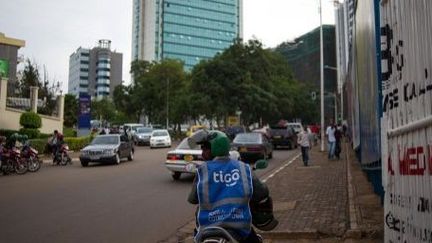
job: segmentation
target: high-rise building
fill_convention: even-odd
[[[211,58],[231,45],[236,38],[242,38],[242,0],[133,0],[132,60],[136,60],[159,61],[166,58],[179,59],[183,61],[186,69],[190,69],[201,60]]]
[[[87,49],[80,47],[70,56],[69,63],[69,72],[68,93],[76,95],[78,98],[79,94],[87,94],[95,98],[100,99],[106,97],[111,97],[116,86],[122,84],[122,53],[112,52],[110,46],[112,41],[108,40],[99,40],[99,45],[91,49]]]

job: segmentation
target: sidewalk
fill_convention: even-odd
[[[279,221],[279,225],[271,232],[260,232],[267,243],[294,242],[382,242],[383,233],[383,210],[378,196],[373,193],[372,186],[367,180],[358,163],[355,159],[354,154],[347,144],[343,144],[341,160],[327,160],[327,153],[319,151],[319,146],[315,146],[310,152],[310,166],[304,167],[300,157],[266,181],[273,199],[275,216]],[[191,235],[195,224],[191,222],[178,229],[176,235],[162,242],[192,242]]]
[[[42,159],[43,163],[47,164],[51,164],[53,163],[53,159],[51,154],[43,154],[39,157]],[[79,158],[80,152],[71,151],[70,153],[69,151],[69,156],[70,156],[73,162],[75,162],[79,161]]]

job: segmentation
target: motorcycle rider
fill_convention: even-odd
[[[252,224],[259,229],[264,230],[271,230],[276,227],[278,221],[274,219],[272,211],[272,201],[269,195],[269,191],[265,184],[263,184],[253,172],[249,165],[229,157],[230,143],[229,138],[223,133],[219,131],[210,131],[202,130],[192,135],[189,139],[189,143],[201,144],[202,152],[202,156],[206,162],[199,166],[197,172],[188,200],[191,204],[198,204],[198,208],[196,214],[196,219],[197,229],[195,229],[195,233],[208,226],[218,226],[227,230],[236,239],[240,242],[257,243],[263,242],[261,237],[256,234],[252,226]]]
[[[59,132],[56,130],[54,130],[54,133],[52,138],[50,142],[54,159],[54,161],[56,157],[58,152],[63,144],[64,144],[63,135]]]

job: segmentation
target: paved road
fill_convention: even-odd
[[[84,168],[77,163],[71,166],[62,167],[58,166],[44,165],[39,172],[22,175],[0,176],[0,228],[1,242],[156,242],[175,232],[177,228],[192,220],[195,208],[185,201],[193,179],[193,176],[182,176],[181,180],[174,182],[163,164],[168,149],[159,149],[151,150],[147,147],[137,147],[135,156],[135,160],[131,162],[126,161],[118,165],[96,165]],[[264,176],[294,154],[294,151],[276,150],[268,168],[258,173]]]

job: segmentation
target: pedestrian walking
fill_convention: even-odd
[[[309,157],[308,153],[310,148],[310,140],[309,133],[306,125],[303,127],[303,131],[298,134],[298,138],[297,143],[300,145],[304,166],[308,166],[309,161]]]
[[[335,130],[335,138],[336,142],[335,143],[335,156],[338,160],[340,159],[341,147],[342,131],[342,127],[338,126]]]
[[[326,132],[327,139],[328,143],[328,159],[333,159],[335,155],[336,138],[335,137],[336,126],[334,124],[332,120],[330,120],[330,125],[327,127]]]

